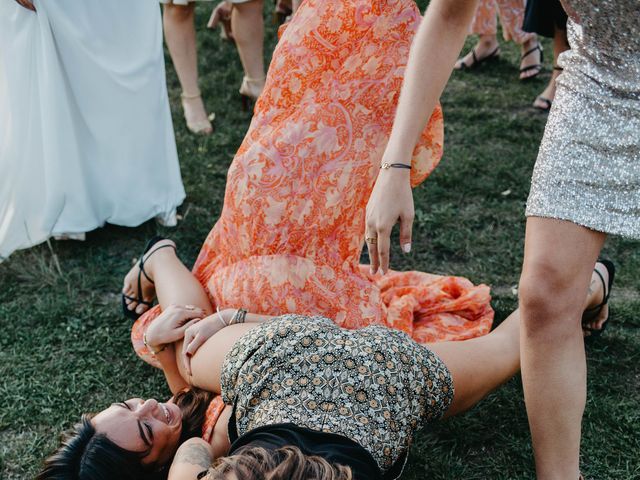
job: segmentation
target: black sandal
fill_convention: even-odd
[[[541,73],[542,69],[542,63],[544,59],[543,50],[542,46],[538,41],[537,45],[521,55],[521,62],[525,57],[539,50],[540,54],[540,63],[527,66],[527,67],[520,68],[520,74],[527,72],[531,70],[536,70],[536,74],[522,78],[521,76],[520,80],[523,81],[532,79],[536,77]]]
[[[608,284],[606,284],[603,276],[597,269],[593,269],[599,276],[603,286],[604,294],[602,302],[594,307],[585,310],[585,313],[590,312],[594,312],[587,321],[591,321],[598,316],[603,307],[608,304],[608,302],[613,284],[615,275],[615,266],[611,261],[598,259],[598,262],[604,265],[609,275]],[[610,313],[607,318],[599,329],[593,329],[585,326],[585,322],[583,318],[582,326],[583,330],[590,333],[589,337],[600,337],[605,330],[611,316]]]
[[[549,99],[540,95],[536,97],[536,101],[544,102],[545,106],[543,107],[535,105],[533,107],[542,112],[549,112],[551,108],[552,104],[552,100]]]
[[[123,315],[128,318],[136,321],[142,314],[138,314],[135,310],[129,310],[127,305],[131,302],[135,302],[139,304],[145,305],[151,308],[153,305],[153,301],[148,302],[141,298],[142,286],[141,285],[141,275],[144,275],[148,281],[154,284],[153,280],[148,275],[144,269],[144,263],[154,253],[160,249],[170,247],[176,249],[175,245],[164,245],[157,248],[145,259],[145,255],[159,242],[166,239],[165,237],[155,236],[149,240],[138,262],[139,267],[139,271],[137,280],[138,294],[137,294],[140,298],[129,296],[123,293],[121,296]]]
[[[471,50],[472,56],[472,63],[468,65],[462,61],[460,62],[460,66],[456,69],[461,71],[474,69],[478,67],[483,63],[493,60],[498,59],[500,55],[500,46],[497,46],[490,54],[482,58],[478,59],[475,51],[475,47]]]

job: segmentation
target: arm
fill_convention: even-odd
[[[410,164],[413,151],[421,133],[424,129],[447,82],[464,43],[478,0],[432,0],[412,44],[397,111],[388,145],[383,156],[382,163],[399,163]],[[401,224],[400,239],[402,249],[407,253],[411,247],[411,235],[414,211],[412,194],[409,179],[409,170],[393,168],[380,170],[367,206],[365,237],[370,238],[378,237],[376,243],[367,241],[373,274],[380,268],[385,274],[389,266],[389,249],[391,228],[399,219]]]
[[[191,362],[193,357],[203,344],[216,335],[223,329],[237,322],[238,319],[233,319],[240,310],[232,309],[224,309],[211,315],[189,328],[185,331],[184,340],[181,353],[180,366],[184,368],[184,373],[189,380],[192,381],[192,375]],[[230,348],[235,341],[237,336],[241,336],[248,329],[246,324],[267,322],[273,318],[273,316],[250,313],[246,312],[240,323],[244,324],[244,328],[237,329],[233,332],[224,332],[224,341],[219,338],[214,341],[221,344],[221,348],[225,346]]]
[[[213,451],[211,446],[203,440],[198,438],[191,438],[180,446],[175,456],[168,475],[168,480],[197,480],[200,473],[204,472],[210,467],[213,460]]]

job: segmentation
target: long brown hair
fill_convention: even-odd
[[[259,447],[246,446],[241,448],[233,456],[218,458],[210,470],[207,480],[226,480],[233,474],[237,479],[248,480],[353,480],[351,468],[341,465],[333,465],[323,458],[318,456],[306,456],[299,448],[291,446],[282,447],[276,450],[269,450]]]
[[[44,463],[42,471],[36,476],[36,480],[111,480],[115,478],[122,480],[163,480],[167,478],[171,461],[165,465],[142,465],[142,457],[140,453],[127,451],[110,440],[103,434],[97,433],[91,422],[92,415],[83,415],[81,421],[62,437],[61,445]],[[201,436],[207,407],[213,398],[214,394],[198,389],[186,389],[175,395],[174,401],[180,408],[183,414],[182,429],[179,445],[189,438]]]

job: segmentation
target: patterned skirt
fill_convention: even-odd
[[[391,469],[406,453],[417,429],[443,416],[452,401],[454,392],[451,375],[444,363],[431,351],[412,340],[407,334],[381,326],[373,326],[358,330],[344,330],[325,317],[305,317],[297,315],[285,315],[255,328],[238,340],[225,359],[221,382],[223,401],[235,406],[237,431],[239,436],[261,426],[283,423],[291,423],[315,430],[339,434],[357,442],[371,454],[383,472]]]

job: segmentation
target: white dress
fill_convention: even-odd
[[[175,223],[175,210],[185,198],[180,172],[166,89],[160,9],[156,0],[34,0],[37,14],[27,10],[11,0],[1,0],[0,5],[0,261],[17,249],[26,248],[44,241],[52,235],[84,233],[108,223],[125,226],[136,226],[154,217],[168,224]]]

